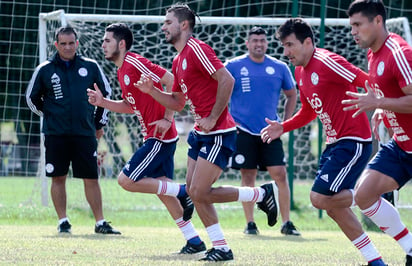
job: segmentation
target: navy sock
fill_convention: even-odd
[[[177,197],[183,197],[187,196],[186,188],[186,184],[182,184],[184,185],[180,185],[180,189],[178,193]]]
[[[197,236],[195,237],[190,239],[187,241],[191,244],[198,245],[202,242],[199,236]]]

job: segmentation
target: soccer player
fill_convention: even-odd
[[[375,136],[379,139],[377,131],[379,124],[383,121],[386,127],[393,132],[392,139],[379,150],[362,174],[355,194],[355,200],[361,211],[386,233],[394,239],[402,247],[406,254],[406,265],[412,265],[412,235],[401,220],[397,209],[380,195],[403,187],[412,177],[412,56],[412,47],[398,35],[390,32],[385,28],[386,14],[384,4],[380,1],[358,0],[351,3],[346,14],[350,17],[351,32],[357,44],[362,48],[369,48],[368,53],[369,71],[368,94],[348,93],[353,99],[343,102],[350,105],[344,109],[350,112],[356,111],[354,117],[362,115],[364,111],[375,110],[372,120],[372,126]]]
[[[136,86],[168,108],[178,111],[182,110],[187,101],[195,118],[195,125],[188,137],[189,148],[186,179],[189,193],[213,246],[201,260],[210,261],[222,261],[233,260],[233,254],[224,237],[213,203],[217,203],[237,201],[244,202],[258,202],[258,206],[268,215],[268,224],[272,227],[277,221],[277,207],[272,183],[265,184],[260,187],[212,187],[221,174],[234,150],[236,138],[236,129],[234,121],[227,108],[228,103],[233,87],[234,79],[217,57],[212,48],[203,42],[192,37],[193,29],[195,25],[195,12],[185,4],[178,3],[170,7],[167,11],[162,29],[165,34],[166,41],[174,45],[178,53],[173,62],[172,69],[175,78],[171,94],[154,88],[152,78],[147,75],[143,76]]]
[[[101,190],[98,182],[97,151],[97,140],[104,134],[103,127],[107,122],[108,109],[96,108],[88,103],[86,95],[87,88],[92,87],[95,82],[102,88],[102,93],[106,98],[111,96],[111,88],[99,65],[95,61],[75,54],[79,44],[76,31],[70,26],[58,28],[55,35],[55,45],[57,52],[49,59],[37,67],[32,77],[26,92],[27,103],[31,110],[38,115],[44,117],[42,130],[45,135],[46,159],[46,175],[52,178],[51,191],[51,197],[59,220],[58,233],[71,233],[71,225],[66,212],[67,205],[66,188],[66,177],[71,163],[74,177],[83,179],[86,198],[96,219],[95,232],[105,234],[121,234],[105,221],[103,214]]]
[[[361,225],[356,216],[350,208],[353,204],[353,190],[355,183],[368,161],[372,151],[371,132],[366,114],[364,113],[355,118],[351,118],[354,112],[344,112],[341,106],[341,101],[348,98],[346,91],[357,92],[356,87],[363,87],[368,77],[366,73],[349,63],[342,57],[325,49],[316,48],[314,44],[314,36],[310,25],[300,18],[291,18],[278,28],[277,35],[284,48],[284,54],[295,67],[295,78],[300,90],[300,95],[302,107],[293,117],[281,123],[267,119],[268,126],[261,131],[262,140],[269,143],[284,133],[301,127],[318,117],[322,123],[327,137],[326,142],[326,147],[321,156],[319,166],[310,195],[311,202],[314,207],[325,210],[330,217],[336,222],[346,236],[361,253],[368,262],[368,265],[384,265],[381,257],[363,230]]]
[[[266,31],[260,27],[252,27],[248,34],[248,38],[246,42],[248,53],[234,58],[226,62],[225,66],[235,79],[234,89],[230,101],[230,112],[236,122],[237,132],[236,152],[233,154],[230,166],[235,169],[240,169],[242,186],[254,187],[258,170],[268,171],[272,179],[276,181],[279,193],[279,207],[282,218],[281,234],[290,235],[301,235],[290,219],[290,191],[287,176],[282,142],[280,137],[269,144],[261,141],[260,134],[261,129],[266,126],[265,117],[278,121],[277,109],[281,90],[286,96],[284,108],[284,120],[291,117],[296,106],[296,84],[288,66],[276,58],[266,55],[268,44]],[[243,202],[243,207],[247,223],[244,233],[249,234],[259,234],[258,229],[254,220],[254,203]]]
[[[116,112],[134,114],[138,117],[144,137],[144,145],[137,150],[118,175],[118,182],[126,191],[156,194],[166,207],[187,241],[186,245],[181,249],[180,254],[193,254],[206,251],[206,246],[199,236],[190,220],[194,207],[192,202],[187,194],[185,185],[180,185],[172,181],[174,170],[174,154],[178,137],[174,119],[174,111],[167,109],[148,95],[135,88],[133,84],[138,81],[143,73],[150,76],[155,82],[156,89],[163,90],[162,84],[170,92],[173,84],[173,75],[164,69],[138,54],[129,51],[133,42],[133,33],[125,23],[115,23],[106,27],[102,46],[106,59],[114,62],[118,68],[117,74],[122,92],[122,100],[112,100],[104,98],[97,85],[94,90],[88,89],[89,102],[94,105],[100,106]],[[185,216],[183,208],[187,211]]]

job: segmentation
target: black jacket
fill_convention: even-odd
[[[96,61],[77,55],[68,64],[59,58],[58,52],[48,60],[37,67],[32,77],[26,92],[26,96],[27,104],[34,113],[44,117],[42,132],[46,135],[70,135],[95,136],[96,129],[100,129],[107,123],[108,117],[108,110],[98,107],[96,108],[88,102],[87,92],[87,88],[94,89],[93,85],[95,82],[106,98],[109,98],[111,94],[111,88],[101,68]]]

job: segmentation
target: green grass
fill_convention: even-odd
[[[164,207],[154,195],[131,193],[122,190],[113,179],[101,179],[105,216],[107,220],[112,221],[112,225],[122,232],[122,236],[104,236],[94,234],[94,219],[84,197],[82,181],[77,179],[71,179],[67,181],[68,199],[68,214],[72,224],[72,234],[68,236],[60,236],[56,233],[57,219],[51,200],[46,208],[40,204],[40,180],[33,178],[0,178],[0,265],[115,265],[200,265],[193,256],[180,256],[172,253],[180,249],[185,243],[184,239]],[[291,218],[302,233],[302,237],[286,237],[280,234],[278,223],[273,228],[266,225],[266,216],[260,211],[255,211],[256,221],[262,234],[258,236],[247,236],[242,233],[245,223],[240,203],[215,204],[226,239],[234,252],[235,260],[227,264],[240,265],[359,265],[364,262],[359,253],[344,236],[333,222],[324,214],[322,219],[318,219],[318,211],[309,205],[310,182],[295,182],[295,203],[298,209],[291,211]],[[389,265],[402,265],[404,254],[400,247],[391,239],[382,233],[368,231],[370,237]],[[210,248],[210,242],[196,213],[193,222],[200,235]],[[399,209],[406,226],[412,226],[412,209]],[[409,184],[401,193],[401,204],[411,204],[410,195],[412,188]],[[240,181],[219,181],[218,184],[236,184]]]

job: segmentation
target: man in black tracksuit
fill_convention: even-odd
[[[111,227],[105,220],[103,214],[101,192],[98,180],[97,153],[97,141],[103,134],[103,127],[107,122],[108,109],[96,108],[88,103],[87,88],[93,88],[94,82],[101,88],[105,97],[111,97],[111,88],[99,65],[93,60],[77,55],[76,51],[79,44],[75,30],[69,26],[57,29],[55,45],[57,51],[54,56],[37,67],[27,88],[26,99],[31,110],[43,118],[43,124],[42,131],[45,135],[46,161],[45,169],[47,176],[52,177],[51,195],[59,220],[58,233],[71,233],[71,226],[66,213],[66,193],[65,184],[70,162],[72,165],[73,177],[82,178],[84,182],[86,197],[96,219],[95,232],[106,234],[120,234],[120,232]]]

